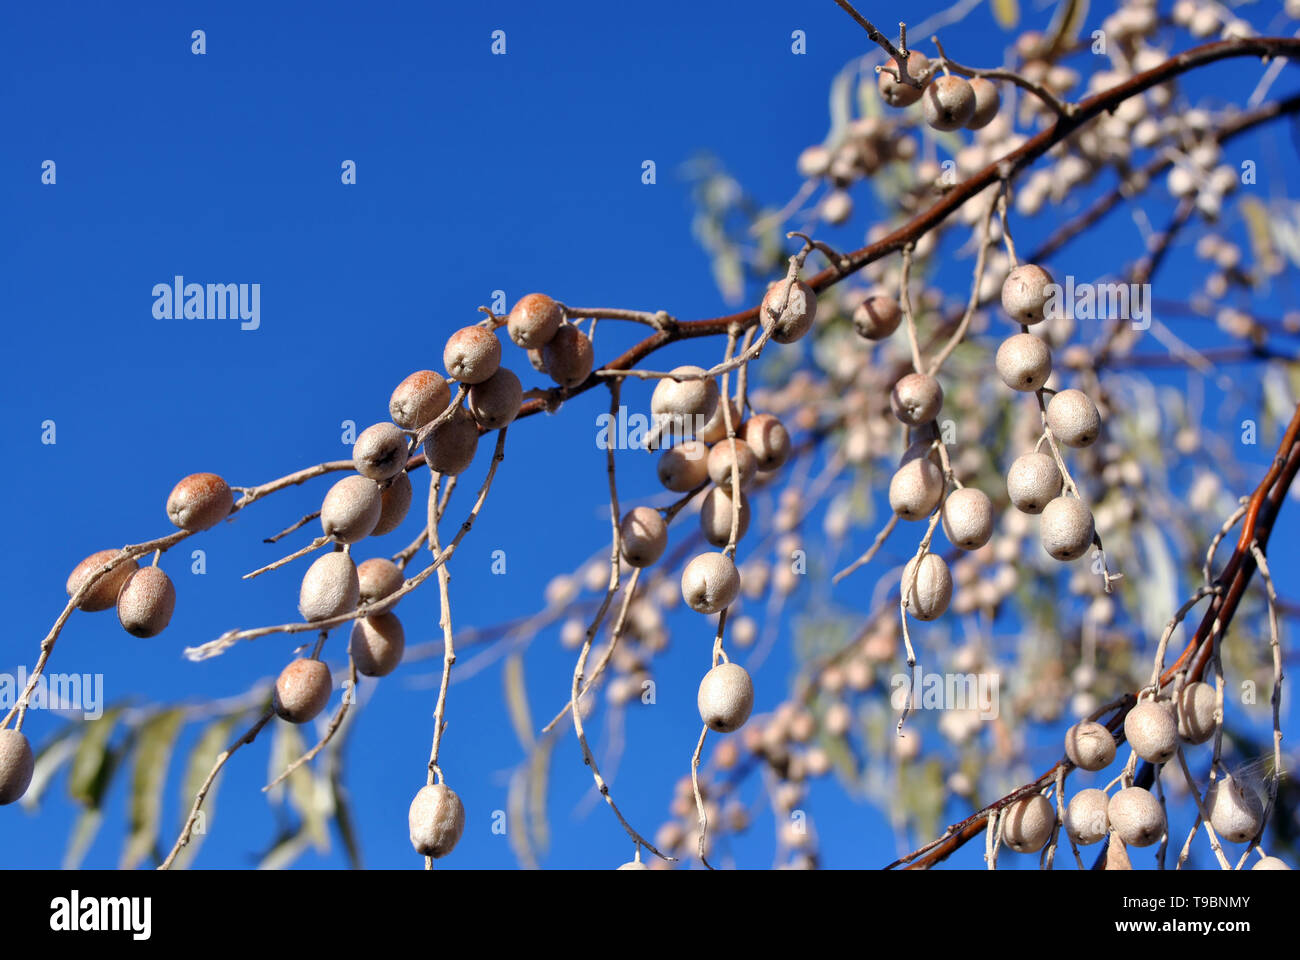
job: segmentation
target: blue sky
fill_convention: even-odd
[[[826,89],[838,68],[865,48],[861,32],[831,3],[613,5],[579,0],[562,4],[317,4],[292,12],[263,4],[15,5],[0,39],[5,150],[0,155],[0,293],[7,336],[3,402],[10,620],[0,644],[0,672],[28,666],[63,601],[66,572],[87,552],[168,533],[163,503],[176,478],[203,469],[248,486],[347,452],[340,425],[384,420],[391,388],[413,369],[441,367],[442,341],[502,289],[509,301],[538,288],[572,303],[666,310],[685,319],[728,312],[690,230],[691,190],[678,171],[697,150],[710,149],[761,202],[781,205],[798,187],[793,158],[827,131]],[[169,630],[150,641],[127,636],[108,614],[74,617],[59,642],[51,670],[103,674],[109,701],[190,701],[241,694],[250,680],[276,674],[294,649],[291,638],[267,637],[197,665],[180,653],[233,627],[294,620],[299,566],[244,584],[239,576],[279,555],[260,540],[316,507],[327,486],[320,482],[270,498],[196,543],[207,552],[207,575],[191,576],[184,554],[163,558],[179,593]],[[588,432],[608,401],[593,390],[552,418],[535,418],[513,430],[489,504],[452,566],[455,621],[479,627],[535,611],[547,580],[605,547],[604,463]],[[406,837],[405,808],[423,779],[434,702],[426,663],[388,679],[363,713],[349,749],[349,781],[368,867],[418,867]],[[496,665],[453,687],[442,763],[469,810],[470,828],[448,867],[513,867],[508,842],[486,828],[521,752],[501,703],[501,673]],[[688,623],[658,667],[659,707],[632,715],[615,788],[629,817],[649,831],[661,822],[699,731],[694,692],[706,645],[690,650]],[[559,742],[552,781],[553,867],[609,867],[631,852],[612,816],[581,801],[591,786],[571,735]],[[200,867],[248,867],[275,833],[259,790],[268,762],[261,742],[228,769]],[[811,800],[830,866],[876,865],[895,856],[894,837],[879,813],[822,782]],[[237,321],[155,319],[152,288],[180,274],[188,281],[261,284],[260,328],[244,331]],[[5,866],[58,866],[75,811],[58,785],[35,820],[13,807],[0,814]],[[527,655],[529,694],[536,716],[562,704],[572,666],[553,629],[538,636]],[[998,60],[1006,39],[981,8],[956,31],[948,52],[963,62]],[[1140,250],[1140,235],[1121,212],[1107,222],[1106,245],[1079,248],[1080,273]],[[85,865],[116,865],[126,809],[119,784]],[[411,643],[435,636],[437,600],[429,590],[400,607]],[[781,645],[760,674],[759,710],[779,702],[792,660]],[[1257,64],[1213,67],[1224,97],[1244,101],[1258,76]],[[173,760],[164,799],[164,842],[181,817],[178,781],[190,730]],[[653,470],[633,464],[620,477],[626,500],[656,493]],[[602,325],[597,360],[614,356],[643,332]],[[770,863],[770,830],[757,829],[745,863]],[[33,712],[25,729],[38,742],[59,727],[55,718]],[[867,217],[827,236],[847,247],[860,245]],[[1256,153],[1288,147],[1278,131],[1249,141]],[[698,358],[689,344],[659,354],[656,366]],[[339,844],[327,856],[305,855],[301,866],[342,866]],[[391,554],[414,535],[409,523],[382,545]],[[507,551],[509,574],[490,575],[491,552]],[[790,54],[791,30],[807,31],[807,55]],[[1186,256],[1170,266],[1171,287],[1194,268]],[[495,29],[506,31],[506,56],[490,54]],[[191,54],[192,30],[205,30],[206,54]],[[657,163],[657,183],[641,183],[642,161]],[[356,162],[356,185],[340,183],[343,162]],[[631,385],[626,400],[644,406],[649,388]],[[41,184],[43,161],[56,162],[57,183]],[[56,423],[57,444],[39,442],[45,420]],[[884,5],[864,4],[866,15],[892,21]],[[522,374],[528,364],[509,346],[506,361]],[[1026,18],[1041,26],[1048,14],[1027,3]],[[917,20],[939,5],[910,4]]]

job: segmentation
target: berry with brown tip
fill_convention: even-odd
[[[390,415],[394,423],[404,429],[413,430],[418,429],[434,419],[446,409],[450,402],[451,392],[446,379],[439,373],[429,370],[421,370],[411,374],[394,389],[389,402]]]
[[[358,473],[376,482],[383,482],[402,472],[406,467],[409,442],[400,428],[389,422],[381,422],[368,427],[357,438],[352,451],[353,464]]]
[[[907,608],[909,613],[918,620],[929,621],[936,619],[946,612],[951,600],[953,585],[952,577],[947,564],[941,556],[928,552],[918,561],[914,556],[904,568],[903,581],[904,586],[911,585],[907,595]]]
[[[968,80],[975,98],[975,107],[970,119],[964,124],[967,129],[980,129],[988,125],[997,114],[1000,108],[1000,95],[996,84],[982,76]]]
[[[7,805],[20,799],[28,789],[34,772],[34,757],[27,737],[19,731],[8,729],[0,729],[0,805]]]
[[[359,673],[366,676],[383,677],[392,672],[401,661],[405,647],[405,633],[400,620],[392,612],[385,612],[358,619],[353,624],[350,639],[350,653]]]
[[[1200,681],[1195,681],[1185,685],[1179,694],[1177,702],[1177,719],[1178,733],[1184,742],[1195,745],[1205,743],[1214,736],[1216,729],[1217,697],[1214,686]]]
[[[1092,788],[1079,791],[1071,799],[1066,810],[1064,825],[1069,837],[1080,845],[1088,845],[1098,842],[1106,836],[1110,828],[1108,812],[1109,804],[1109,797],[1103,790]]]
[[[854,311],[852,318],[855,330],[863,338],[874,341],[881,340],[893,334],[899,326],[902,316],[901,309],[896,299],[883,293],[877,293],[867,297]]]
[[[327,665],[317,659],[297,659],[287,665],[276,681],[273,699],[273,707],[276,714],[286,721],[297,724],[309,722],[321,713],[327,704],[332,690],[332,678]]]
[[[941,131],[953,131],[965,126],[973,117],[976,106],[975,93],[967,79],[957,76],[938,76],[928,84],[922,96],[923,117],[931,128]]]
[[[463,384],[470,385],[485,381],[497,371],[501,357],[501,344],[495,333],[480,325],[473,325],[458,330],[447,340],[444,350],[444,365],[452,377]]]
[[[1035,264],[1023,264],[1011,270],[1004,282],[1001,293],[1001,300],[1004,309],[1011,318],[1025,325],[1033,325],[1045,320],[1044,311],[1051,297],[1052,276],[1043,268]]]
[[[729,557],[720,552],[701,554],[692,559],[684,568],[681,579],[682,594],[687,605],[697,612],[704,614],[717,613],[729,606],[737,597],[741,584],[740,574]]]
[[[360,475],[350,475],[339,480],[331,487],[322,503],[320,521],[325,535],[338,543],[350,544],[358,542],[371,534],[379,521],[382,509],[382,493],[374,480]]]
[[[1046,414],[1047,424],[1057,439],[1068,446],[1076,448],[1086,447],[1096,440],[1100,431],[1100,414],[1088,395],[1077,389],[1067,389],[1054,395],[1048,404]]]
[[[389,559],[378,557],[365,560],[357,567],[359,596],[359,602],[372,604],[392,594],[403,586],[405,578],[401,569]]]
[[[910,106],[921,98],[923,87],[914,87],[896,78],[888,70],[897,70],[897,61],[891,57],[877,76],[878,90],[883,100],[891,106],[900,108]],[[907,60],[908,76],[916,79],[926,75],[930,66],[928,57],[916,51],[910,51]]]
[[[1212,784],[1206,800],[1211,824],[1219,835],[1230,842],[1239,843],[1249,842],[1260,833],[1263,823],[1263,805],[1258,792],[1250,785],[1229,776]]]
[[[795,342],[807,333],[815,321],[817,305],[816,293],[806,282],[796,280],[792,285],[788,280],[780,280],[771,285],[766,292],[760,307],[760,319],[764,329],[772,329],[771,339],[779,343],[787,344]],[[786,306],[777,313],[783,302]]]
[[[1054,558],[1063,562],[1072,561],[1084,555],[1093,543],[1095,532],[1093,517],[1089,509],[1077,498],[1059,496],[1049,502],[1043,510],[1040,523],[1040,537],[1045,550]]]
[[[117,597],[124,583],[139,567],[138,562],[133,558],[122,562],[98,580],[78,604],[78,609],[87,612],[95,612],[110,609],[116,604]],[[67,592],[70,598],[101,568],[119,556],[120,551],[109,549],[95,552],[78,563],[68,577],[66,583]]]
[[[169,520],[179,528],[194,532],[209,529],[226,518],[233,508],[233,493],[223,477],[209,473],[197,473],[185,477],[175,485],[167,499],[166,510]]]
[[[445,856],[453,850],[462,835],[465,823],[464,807],[458,795],[444,784],[422,786],[409,807],[408,821],[411,843],[418,854],[436,859]]]
[[[144,638],[156,636],[169,624],[175,605],[175,588],[170,578],[159,567],[149,566],[134,571],[122,586],[116,602],[119,621],[125,630],[133,636]]]
[[[700,683],[697,696],[697,704],[701,718],[710,729],[720,733],[730,733],[741,728],[748,719],[752,711],[754,700],[754,691],[751,678],[743,667],[733,662],[718,664],[708,671]]]
[[[1060,495],[1063,483],[1062,475],[1054,459],[1048,454],[1035,452],[1021,456],[1014,461],[1007,475],[1007,487],[1010,500],[1017,509],[1028,514],[1041,514],[1049,503]]]
[[[709,451],[705,444],[697,440],[688,440],[667,450],[660,456],[657,466],[657,473],[660,481],[666,489],[675,492],[684,492],[694,489],[708,479],[707,459]]]
[[[646,567],[654,564],[662,556],[667,544],[667,525],[660,512],[648,506],[638,506],[627,512],[622,519],[620,526],[621,554],[632,567]]]
[[[1042,339],[1027,333],[1018,333],[1004,340],[996,352],[995,365],[999,376],[1010,389],[1022,392],[1034,392],[1045,384],[1052,371],[1052,361],[1050,349]]]
[[[657,424],[661,424],[668,435],[692,437],[696,435],[701,427],[707,424],[714,414],[719,401],[719,391],[716,381],[710,377],[701,377],[705,372],[702,368],[692,365],[675,367],[670,374],[692,378],[679,380],[664,377],[658,381],[651,398],[651,411]]]
[[[1041,849],[1046,843],[1056,822],[1055,814],[1049,801],[1039,793],[1014,801],[1004,810],[1002,824],[1002,839],[1007,846],[1019,853],[1034,853]]]
[[[1146,789],[1139,787],[1129,787],[1121,790],[1111,797],[1107,811],[1110,824],[1121,840],[1130,846],[1145,847],[1156,843],[1165,832],[1165,814],[1159,800]]]
[[[564,320],[564,313],[560,305],[552,298],[542,293],[530,293],[519,300],[511,310],[507,319],[507,329],[512,342],[525,349],[540,349],[553,338]]]
[[[413,497],[413,488],[408,474],[404,471],[397,474],[381,491],[381,507],[379,519],[371,533],[372,536],[380,536],[388,533],[400,526],[408,511]]]
[[[501,367],[488,379],[471,387],[468,392],[467,407],[482,428],[489,430],[499,429],[513,422],[522,404],[522,386],[518,377],[509,369]]]
[[[308,569],[304,575],[300,588],[299,610],[304,619],[309,622],[327,619],[354,610],[359,602],[360,587],[356,568],[350,556],[343,552],[333,552],[319,557]]]
[[[737,469],[737,479],[739,488],[743,491],[751,485],[758,472],[758,463],[756,455],[745,441],[739,439],[722,441],[711,448],[707,460],[707,468],[710,479],[721,489],[728,493],[732,493],[732,467],[734,462]]]
[[[700,514],[700,523],[702,532],[706,540],[712,545],[719,548],[725,547],[730,540],[733,506],[733,499],[729,493],[715,486],[707,492],[701,505]],[[740,496],[737,540],[743,538],[748,528],[750,520],[750,508],[747,496],[742,492]]]
[[[988,543],[993,531],[993,509],[989,497],[981,490],[971,487],[965,487],[951,492],[944,501],[942,509],[942,522],[945,533],[953,545],[965,550],[976,550]]]
[[[891,478],[889,490],[889,503],[894,512],[904,520],[922,520],[931,514],[940,501],[944,487],[943,473],[930,459],[921,458],[909,461],[900,467]]]
[[[575,326],[567,323],[562,325],[551,340],[541,350],[541,360],[545,371],[553,381],[563,387],[574,387],[585,381],[591,373],[594,362],[594,350],[590,339]]]
[[[742,426],[739,434],[755,455],[759,471],[766,472],[777,470],[786,463],[792,451],[790,436],[780,419],[770,414],[757,414],[746,420]]]
[[[424,441],[424,456],[431,470],[444,475],[456,475],[465,471],[471,464],[477,449],[479,434],[478,421],[463,407],[458,407],[449,419],[438,425]]]
[[[1068,758],[1075,766],[1087,771],[1099,771],[1114,761],[1116,750],[1115,740],[1107,728],[1101,724],[1091,721],[1081,721],[1068,729],[1065,738],[1065,751]]]
[[[937,379],[926,374],[912,373],[904,376],[894,385],[890,398],[891,409],[896,417],[902,422],[910,426],[917,426],[934,420],[942,407],[943,399],[943,391]]]

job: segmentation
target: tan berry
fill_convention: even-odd
[[[134,558],[121,562],[111,571],[96,581],[94,585],[78,604],[78,608],[87,612],[95,612],[110,609],[115,605],[122,586],[140,566]],[[82,560],[71,572],[66,583],[67,594],[71,597],[101,568],[120,555],[120,551],[111,549],[96,552]]]
[[[408,821],[411,843],[418,854],[436,859],[445,856],[453,850],[463,833],[465,822],[464,807],[458,795],[443,784],[422,787],[413,800],[409,810]]]
[[[758,463],[757,458],[749,445],[742,440],[723,440],[711,448],[707,460],[707,468],[710,479],[720,488],[729,493],[732,492],[732,463],[737,467],[739,488],[743,491],[751,485],[758,472]]]
[[[1068,758],[1075,766],[1087,771],[1097,771],[1105,768],[1114,760],[1116,749],[1115,740],[1107,728],[1102,724],[1090,721],[1081,721],[1068,729],[1065,738],[1065,751]]]
[[[995,83],[985,78],[979,77],[970,79],[970,84],[975,97],[975,108],[971,118],[965,123],[966,129],[980,129],[988,125],[997,114],[1000,108],[1000,94]]]
[[[1216,727],[1217,697],[1214,687],[1204,682],[1196,681],[1185,685],[1178,695],[1177,724],[1179,736],[1188,744],[1204,744],[1215,735]]]
[[[1079,791],[1071,799],[1066,810],[1064,825],[1069,837],[1080,845],[1088,845],[1098,842],[1106,836],[1110,828],[1108,812],[1109,797],[1103,790],[1091,788]]]
[[[561,387],[574,387],[584,382],[591,373],[594,362],[594,350],[590,339],[573,324],[563,324],[552,339],[542,348],[541,358],[545,372]]]
[[[741,577],[732,560],[723,553],[705,553],[695,557],[684,568],[681,579],[682,594],[686,604],[699,613],[708,614],[718,613],[735,601],[740,589]]]
[[[188,476],[179,481],[169,495],[166,506],[167,516],[176,527],[190,531],[200,531],[208,529],[225,519],[233,508],[233,494],[227,483],[218,475],[207,473],[197,473]]]
[[[515,419],[522,404],[522,386],[518,377],[507,368],[501,367],[487,380],[472,386],[468,392],[467,407],[481,427],[487,430],[499,429],[508,425]]]
[[[304,619],[310,622],[327,619],[353,610],[358,605],[360,588],[356,568],[350,556],[343,552],[332,552],[317,559],[306,571],[300,587],[299,610]]]
[[[21,732],[10,729],[1,729],[0,734],[0,805],[7,805],[20,799],[29,787],[34,771],[34,757],[27,737]]]
[[[667,524],[658,510],[644,506],[638,506],[627,512],[622,519],[620,526],[622,556],[632,567],[647,567],[658,561],[667,546]]]
[[[1068,389],[1054,395],[1048,404],[1046,413],[1047,423],[1053,434],[1065,445],[1077,448],[1086,447],[1096,440],[1100,431],[1100,417],[1096,407],[1086,394],[1076,389]]]
[[[405,470],[408,457],[409,442],[400,428],[391,423],[383,422],[370,426],[358,436],[352,451],[354,467],[360,475],[382,483]]]
[[[706,540],[712,545],[719,548],[725,547],[730,539],[732,520],[733,500],[729,493],[715,486],[707,492],[701,505],[700,522],[702,532]],[[737,540],[743,538],[748,528],[750,520],[750,506],[747,496],[742,492],[739,501],[739,512]]]
[[[944,488],[943,474],[930,459],[914,459],[900,467],[891,478],[889,490],[890,508],[904,520],[921,520],[929,516],[938,504]]]
[[[170,578],[158,567],[150,566],[134,571],[121,588],[116,604],[119,621],[125,630],[134,636],[144,638],[156,636],[169,624],[175,605],[175,588]]]
[[[989,497],[981,490],[971,487],[966,487],[954,491],[945,499],[942,510],[942,521],[945,534],[953,545],[965,550],[976,550],[988,543],[993,531],[993,509]]]
[[[1012,269],[1004,282],[1001,293],[1002,307],[1012,319],[1027,326],[1041,322],[1044,318],[1044,311],[1051,295],[1052,278],[1044,268],[1034,264],[1023,264]]]
[[[1140,787],[1128,787],[1117,792],[1110,800],[1107,811],[1110,825],[1125,844],[1138,847],[1150,846],[1158,841],[1165,832],[1165,814],[1159,800],[1148,791]]]
[[[701,718],[710,729],[722,733],[733,732],[743,726],[750,716],[754,700],[754,691],[750,676],[743,667],[735,663],[721,663],[709,670],[700,683],[697,698],[697,703]]]
[[[385,612],[358,619],[353,624],[350,639],[350,652],[358,672],[365,676],[382,677],[392,672],[401,661],[405,647],[404,627],[394,613]]]
[[[1043,340],[1031,334],[1019,333],[1004,340],[997,351],[995,365],[999,376],[1006,385],[1014,390],[1024,392],[1036,391],[1045,384],[1052,371],[1052,361],[1050,349]]]
[[[808,284],[802,281],[796,281],[792,284],[784,279],[773,283],[766,292],[760,307],[760,319],[764,329],[773,328],[771,339],[779,343],[792,343],[804,336],[811,328],[815,320],[817,304],[816,294]],[[780,311],[783,302],[786,306]]]
[[[729,398],[725,406],[720,402],[715,406],[713,414],[698,432],[696,438],[707,444],[716,444],[727,437],[726,410],[730,409],[732,427],[736,437],[741,437],[742,421],[739,407],[734,400]]]
[[[1003,842],[1017,853],[1035,853],[1045,845],[1051,834],[1056,818],[1050,802],[1042,795],[1036,794],[1016,801],[1009,805],[1003,814],[1002,833]]]
[[[1177,726],[1172,712],[1166,703],[1143,699],[1127,715],[1124,723],[1125,737],[1137,755],[1143,759],[1153,763],[1164,763],[1172,759],[1178,748]]]
[[[928,125],[934,129],[942,131],[953,131],[965,126],[973,117],[976,106],[975,94],[969,82],[961,77],[949,75],[936,77],[927,86],[922,96],[923,115]]]
[[[448,420],[440,424],[424,442],[424,456],[431,470],[444,475],[458,475],[471,465],[478,445],[479,431],[477,422],[469,412],[459,406]]]
[[[520,299],[510,311],[507,321],[508,334],[513,342],[524,349],[537,349],[542,347],[554,337],[564,320],[564,314],[559,304],[549,296],[539,293],[531,293]]]
[[[286,666],[276,681],[273,704],[276,714],[283,719],[296,724],[306,723],[318,716],[328,703],[332,690],[332,678],[327,665],[317,659],[297,659]]]
[[[936,378],[923,374],[912,373],[904,376],[894,385],[890,398],[891,409],[896,417],[902,422],[910,426],[917,426],[934,420],[942,407],[943,399],[943,391]]]
[[[402,428],[410,430],[418,429],[434,419],[446,409],[450,402],[451,392],[446,379],[439,373],[429,370],[421,370],[411,374],[395,388],[390,398],[389,409],[393,422]]]
[[[1252,870],[1290,870],[1291,868],[1282,859],[1272,856],[1264,856],[1253,865]]]
[[[853,203],[851,195],[845,189],[836,189],[826,193],[821,202],[819,208],[821,218],[830,225],[840,225],[847,222],[851,218],[853,211]],[[778,340],[778,342],[793,342],[790,340]],[[804,334],[800,333],[794,339]]]
[[[657,466],[657,473],[660,481],[666,489],[675,492],[684,492],[694,489],[708,479],[707,459],[709,451],[705,444],[696,440],[688,440],[667,450],[660,456]]]
[[[1041,514],[1050,502],[1061,494],[1063,478],[1053,457],[1043,453],[1032,453],[1016,458],[1007,474],[1007,487],[1010,500],[1017,509],[1028,514]]]
[[[829,150],[821,145],[814,145],[806,148],[800,153],[796,161],[796,169],[800,176],[807,178],[817,178],[825,176],[829,170],[832,158]]]
[[[547,370],[545,359],[541,349],[531,349],[526,352],[531,365],[537,372],[545,374]]]
[[[881,293],[868,296],[853,312],[853,322],[855,330],[859,336],[874,341],[883,339],[893,334],[900,324],[902,316],[899,304],[894,298]]]
[[[1078,498],[1059,496],[1049,502],[1043,510],[1040,525],[1040,537],[1045,550],[1054,558],[1063,562],[1075,560],[1084,555],[1093,543],[1095,530],[1092,514]]]
[[[907,611],[918,620],[929,621],[936,619],[946,612],[951,600],[953,584],[948,566],[941,556],[927,552],[917,564],[917,557],[909,560],[904,570],[902,583],[906,586],[910,582],[910,589],[907,595]]]
[[[775,416],[770,414],[757,414],[745,421],[740,431],[740,435],[755,455],[759,471],[768,472],[778,469],[786,463],[790,455],[792,448],[789,434],[782,422]]]
[[[461,383],[470,385],[482,382],[497,372],[501,357],[501,344],[495,333],[480,325],[474,325],[457,330],[448,340],[444,349],[444,366],[452,377]]]
[[[372,604],[390,595],[402,587],[405,581],[404,573],[397,565],[387,558],[370,558],[361,563],[357,568],[359,597],[360,602]]]
[[[1222,838],[1235,843],[1244,843],[1253,840],[1259,833],[1263,824],[1263,806],[1258,792],[1248,784],[1228,776],[1212,784],[1206,800],[1212,826]]]
[[[675,380],[670,378],[659,379],[651,397],[651,410],[657,424],[662,424],[667,435],[691,437],[696,436],[701,428],[707,424],[715,413],[719,400],[718,386],[713,378],[697,378],[706,371],[697,366],[688,365],[676,367],[670,372],[675,375],[698,377],[694,379]]]
[[[397,474],[381,491],[381,509],[379,519],[370,535],[379,536],[388,533],[400,526],[408,511],[413,498],[413,488],[408,474],[404,471]]]
[[[326,536],[339,543],[351,544],[359,541],[372,533],[378,523],[382,509],[382,493],[375,481],[361,475],[351,475],[338,481],[331,487],[322,503],[320,518],[322,528]]]
[[[888,70],[882,69],[877,78],[878,89],[883,100],[891,106],[900,108],[908,106],[918,101],[922,94],[922,88],[912,86],[894,77]],[[929,69],[929,60],[925,55],[916,51],[910,51],[907,61],[907,70],[909,77],[916,79],[925,76]],[[897,61],[891,57],[884,66],[892,70],[897,70]]]

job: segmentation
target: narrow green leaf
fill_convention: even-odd
[[[97,834],[103,818],[102,811],[94,807],[83,810],[74,826],[64,858],[62,870],[75,870],[79,868],[94,839]]]
[[[181,826],[187,818],[192,808],[196,794],[206,779],[218,755],[229,746],[237,716],[227,716],[214,721],[201,733],[187,760],[180,800]],[[219,774],[209,789],[200,818],[194,829],[189,843],[178,855],[174,863],[174,868],[184,869],[192,862],[210,828],[215,812],[216,795],[221,781]]]
[[[503,676],[506,703],[516,736],[525,751],[531,751],[534,742],[533,725],[527,695],[522,654],[517,651],[508,656],[504,665]]]
[[[122,869],[134,869],[155,849],[158,839],[163,788],[175,740],[184,721],[184,710],[172,709],[159,712],[145,721],[139,728],[129,805],[129,835],[125,844],[120,865]]]
[[[83,735],[73,758],[69,784],[71,798],[88,807],[97,807],[107,787],[113,766],[109,743],[122,711],[120,706],[108,710],[98,719],[87,724]]]
[[[257,869],[262,870],[278,870],[286,868],[302,855],[310,845],[310,841],[303,832],[290,834],[277,841],[263,857],[259,863]]]
[[[992,7],[995,20],[1005,30],[1013,29],[1018,25],[1020,14],[1018,0],[992,0]]]
[[[357,838],[354,819],[351,811],[350,800],[345,787],[338,776],[331,776],[330,781],[334,812],[334,822],[343,841],[350,868],[356,870],[364,869],[360,845]]]
[[[41,747],[36,755],[32,779],[28,788],[21,801],[23,807],[29,811],[37,810],[41,798],[56,774],[72,757],[80,740],[81,725],[70,725],[52,740]]]

